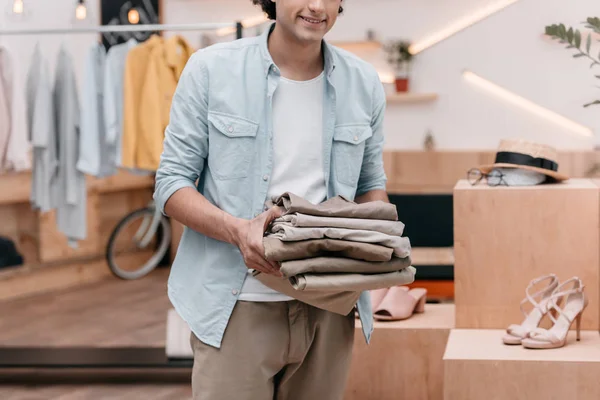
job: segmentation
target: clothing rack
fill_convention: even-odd
[[[136,382],[145,381],[156,382],[160,380],[170,382],[180,380],[188,382],[194,360],[184,359],[171,359],[167,357],[165,347],[107,347],[103,348],[93,347],[18,347],[4,346],[0,345],[0,381],[23,382],[41,381],[50,378],[53,383],[57,378],[66,381],[90,380],[95,382],[102,381],[111,382],[130,379]],[[234,33],[237,39],[242,38],[243,28],[255,26],[258,24],[239,21],[232,23],[179,24],[115,25],[59,29],[8,29],[0,30],[0,36],[33,35],[47,35],[128,32],[186,31],[212,31],[227,30],[227,34]]]
[[[88,27],[77,28],[47,29],[8,29],[0,30],[0,36],[19,35],[41,35],[64,34],[78,34],[101,33],[132,32],[167,31],[213,31],[225,28],[230,28],[234,29],[238,39],[242,37],[243,23],[239,21],[234,23],[214,23],[192,24],[158,24],[136,25],[112,25]]]

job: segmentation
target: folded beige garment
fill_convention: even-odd
[[[414,267],[410,266],[402,270],[388,273],[374,274],[302,274],[294,276],[289,279],[295,290],[302,291],[338,291],[342,290],[355,291],[360,291],[371,290],[413,283],[416,271]]]
[[[343,315],[348,315],[355,306],[361,294],[361,291],[321,291],[317,290],[309,291],[303,291],[295,290],[289,280],[285,278],[281,278],[271,275],[255,271],[254,276],[266,286],[279,292],[310,305],[328,311]]]
[[[284,214],[296,213],[300,213],[317,216],[335,217],[358,218],[387,220],[394,221],[398,220],[396,205],[378,200],[376,201],[358,204],[343,197],[338,195],[316,205],[290,192],[286,192],[273,200],[274,204],[284,208]]]
[[[377,244],[392,248],[395,256],[402,258],[409,256],[411,249],[410,241],[408,237],[393,236],[374,231],[339,228],[307,227],[295,227],[291,226],[286,223],[273,223],[269,229],[267,236],[277,238],[283,241],[297,241],[311,239],[319,239],[326,238]]]
[[[392,257],[393,249],[376,244],[349,241],[333,239],[316,239],[288,242],[284,242],[279,239],[271,237],[264,237],[263,242],[265,253],[265,258],[272,261],[283,261],[305,259],[313,257],[328,256],[336,256],[368,261],[389,261]]]
[[[302,274],[356,274],[377,274],[398,271],[411,266],[411,261],[410,257],[401,258],[393,257],[390,261],[378,262],[372,262],[339,257],[317,257],[305,259],[286,261],[281,263],[280,272],[287,278]]]
[[[294,227],[319,227],[340,228],[364,230],[375,231],[390,235],[398,236],[402,235],[405,227],[404,223],[397,221],[370,219],[349,218],[316,216],[298,213],[284,215],[274,220],[275,223],[281,222],[285,222]]]

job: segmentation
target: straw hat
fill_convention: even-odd
[[[482,172],[487,173],[496,168],[516,168],[534,171],[541,173],[558,181],[563,181],[569,179],[567,176],[558,172],[557,150],[551,146],[527,141],[522,139],[505,139],[500,142],[496,155],[495,164],[479,166],[479,168]]]

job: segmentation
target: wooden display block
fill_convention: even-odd
[[[454,190],[454,236],[456,328],[504,329],[513,323],[521,323],[523,316],[518,305],[525,296],[525,290],[529,282],[539,276],[555,272],[561,282],[575,275],[583,281],[590,304],[583,316],[583,329],[599,330],[599,318],[600,262],[599,257],[600,231],[599,188],[590,179],[572,179],[561,184],[547,184],[529,187],[489,187],[483,183],[472,187],[465,179],[458,182]]]
[[[426,304],[425,314],[416,314],[404,321],[376,322],[370,345],[366,345],[358,319],[355,333],[354,350],[350,374],[344,400],[360,400],[371,399],[386,400],[409,399],[413,400],[426,399],[441,399],[443,391],[443,355],[449,333],[454,325],[454,304]]]
[[[600,398],[600,335],[595,331],[584,331],[580,342],[575,342],[575,332],[570,332],[568,344],[563,348],[547,350],[536,350],[526,349],[521,346],[505,346],[501,340],[504,330],[451,330],[444,356],[444,400],[462,400],[553,399],[587,400]]]

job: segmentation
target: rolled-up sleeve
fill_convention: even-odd
[[[164,207],[170,197],[177,191],[185,187],[195,187],[195,182],[202,172],[208,152],[207,101],[208,78],[205,64],[202,58],[202,51],[197,51],[189,60],[180,78],[171,106],[169,123],[166,129],[160,163],[156,173],[155,191],[153,196],[157,207],[165,214]]]
[[[373,93],[373,110],[371,122],[372,136],[366,141],[362,165],[357,190],[357,197],[372,190],[386,190],[387,177],[384,170],[383,159],[384,136],[383,129],[383,123],[386,106],[386,98],[383,86],[377,75],[375,75]]]

